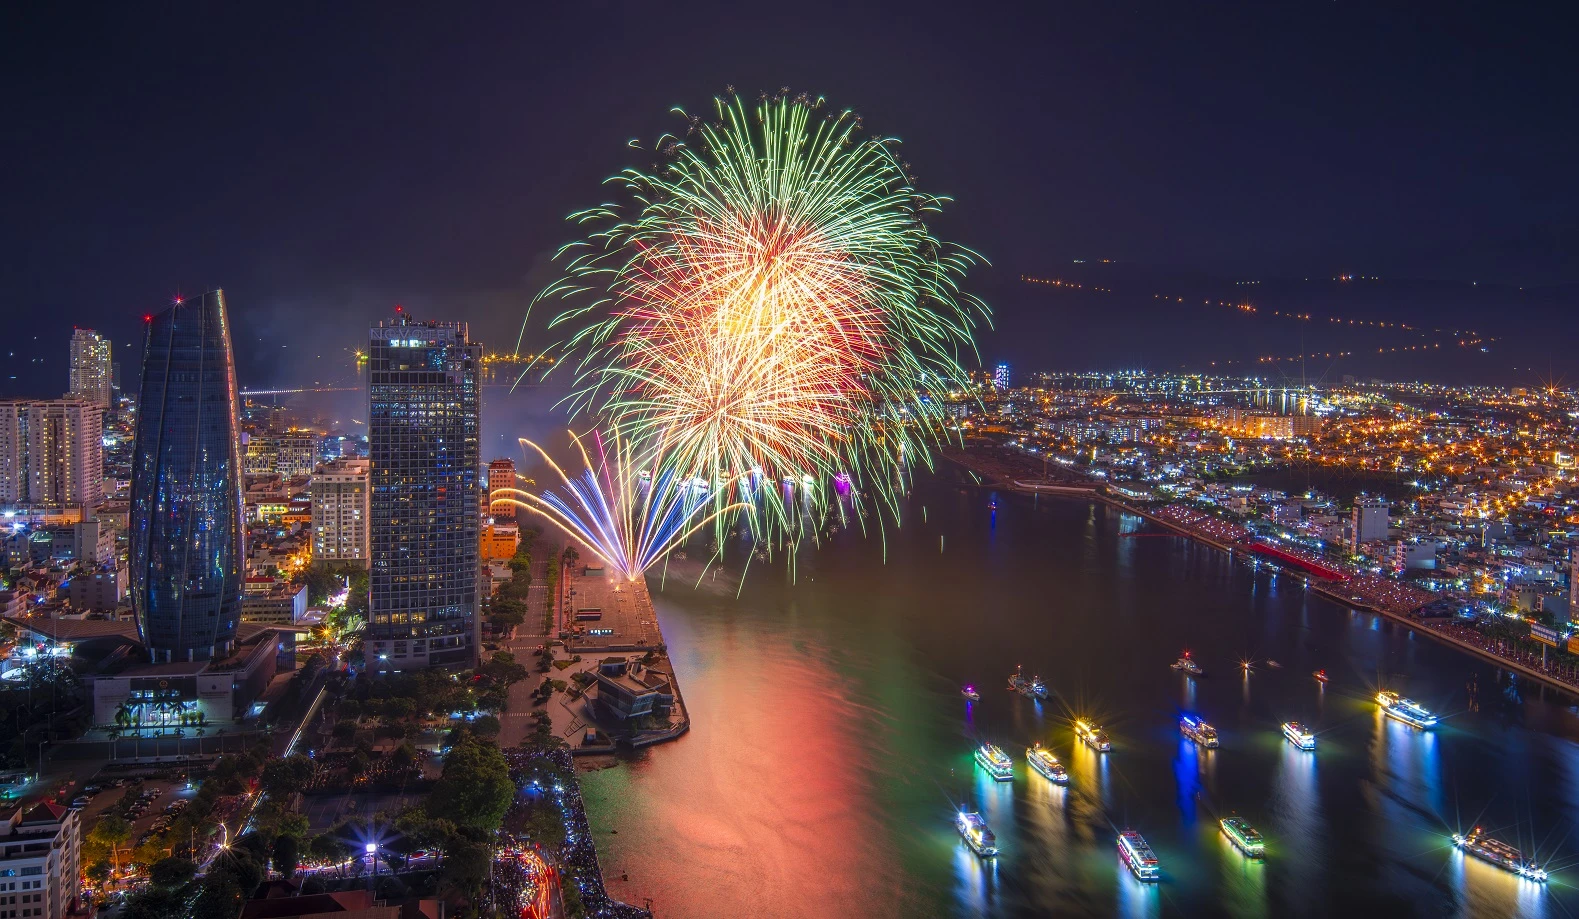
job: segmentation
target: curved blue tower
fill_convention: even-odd
[[[149,319],[138,403],[129,517],[131,597],[141,638],[154,663],[224,658],[232,649],[240,616],[243,570],[242,468],[238,434],[238,396],[223,292],[216,290],[177,305]]]

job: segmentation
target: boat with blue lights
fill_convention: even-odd
[[[1218,734],[1215,728],[1203,720],[1193,715],[1182,715],[1179,724],[1182,734],[1203,748],[1214,749],[1219,746]]]
[[[1048,691],[1045,685],[1038,676],[1034,676],[1028,680],[1023,677],[1023,670],[1018,666],[1016,672],[1009,677],[1008,684],[1010,689],[1024,696],[1037,700],[1045,700],[1048,696]]]
[[[1429,729],[1437,723],[1437,718],[1430,712],[1412,700],[1400,696],[1394,692],[1384,690],[1378,693],[1376,700],[1386,715],[1421,729]]]
[[[980,857],[990,858],[998,854],[995,836],[978,812],[960,812],[956,819],[957,830],[974,852]]]
[[[995,745],[988,743],[978,747],[974,755],[975,761],[986,770],[996,781],[1013,781],[1012,761],[1007,754]]]
[[[1027,762],[1038,773],[1047,779],[1058,784],[1068,784],[1069,780],[1068,773],[1053,753],[1037,743],[1026,751]]]
[[[1282,724],[1282,730],[1286,738],[1293,744],[1302,750],[1313,752],[1316,748],[1316,736],[1299,722],[1292,721]]]
[[[1132,830],[1126,830],[1118,835],[1117,848],[1120,856],[1138,880],[1146,882],[1155,882],[1160,880],[1160,861],[1142,835]]]
[[[979,691],[977,691],[973,685],[967,685],[961,688],[961,695],[965,698],[972,701],[979,701],[980,697]]]
[[[1548,879],[1548,873],[1533,860],[1526,860],[1520,850],[1500,840],[1485,835],[1480,827],[1476,827],[1469,835],[1454,834],[1452,838],[1455,846],[1470,854],[1538,883],[1545,883]]]

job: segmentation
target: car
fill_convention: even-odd
[[[85,796],[80,796],[71,801],[71,806],[75,808],[82,808],[87,806],[91,801],[91,799]]]
[[[87,786],[83,790],[86,795],[96,795],[102,791],[102,787],[96,784]]]

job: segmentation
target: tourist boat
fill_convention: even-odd
[[[1139,880],[1147,882],[1154,882],[1160,880],[1160,862],[1149,845],[1139,833],[1132,830],[1126,830],[1118,835],[1117,848],[1121,858]]]
[[[1008,684],[1010,689],[1028,698],[1044,700],[1048,697],[1048,690],[1037,675],[1028,680],[1024,678],[1022,669],[1017,667],[1016,672],[1009,677]]]
[[[1482,829],[1477,827],[1467,836],[1454,834],[1452,838],[1457,847],[1484,860],[1536,882],[1547,882],[1548,873],[1532,860],[1525,860],[1520,850],[1497,839],[1484,835]]]
[[[999,747],[989,743],[979,746],[975,753],[975,760],[980,765],[997,781],[1011,781],[1013,777],[1012,766],[1012,760]]]
[[[968,685],[961,688],[961,695],[966,698],[973,701],[979,701],[980,695],[978,691],[972,685]]]
[[[1288,740],[1302,750],[1314,751],[1316,747],[1316,739],[1315,735],[1298,722],[1287,722],[1282,725],[1283,733]]]
[[[1258,859],[1263,858],[1265,854],[1264,838],[1252,825],[1238,817],[1228,817],[1219,821],[1222,831],[1233,844],[1248,857]]]
[[[1193,676],[1200,676],[1204,672],[1192,658],[1189,651],[1185,650],[1182,657],[1170,666],[1175,670],[1181,671]]]
[[[1328,677],[1324,669],[1313,671],[1312,677],[1319,682],[1324,684],[1328,682]]]
[[[1184,736],[1190,739],[1203,748],[1214,749],[1219,746],[1218,734],[1214,727],[1203,720],[1191,715],[1182,715],[1180,721],[1180,729]]]
[[[1032,748],[1028,748],[1026,752],[1027,761],[1034,770],[1052,782],[1059,784],[1067,784],[1069,780],[1067,772],[1054,754],[1037,743]]]
[[[1073,724],[1077,738],[1091,748],[1100,752],[1107,752],[1111,751],[1111,745],[1108,737],[1100,727],[1083,719],[1076,719]]]
[[[971,812],[960,812],[956,819],[956,825],[959,832],[973,851],[980,857],[988,858],[998,855],[998,850],[995,843],[995,836],[979,813]]]
[[[1396,693],[1384,690],[1379,692],[1376,698],[1384,713],[1393,718],[1422,729],[1429,729],[1437,723],[1437,718],[1431,713],[1412,700],[1401,697]]]

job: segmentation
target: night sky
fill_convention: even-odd
[[[1579,382],[1579,179],[1572,23],[1508,5],[1296,3],[1196,9],[1194,4],[1028,4],[1025,11],[971,4],[914,2],[885,8],[803,4],[509,4],[487,13],[463,5],[40,6],[1,13],[7,215],[0,223],[0,293],[10,328],[0,395],[54,396],[66,387],[65,346],[73,324],[108,329],[124,361],[143,317],[176,295],[222,285],[231,299],[243,385],[289,385],[338,378],[368,322],[401,303],[425,317],[467,320],[490,348],[510,350],[528,300],[549,278],[548,253],[574,235],[563,216],[606,199],[599,181],[623,167],[651,160],[625,145],[677,127],[672,105],[699,111],[729,85],[751,96],[785,86],[861,111],[870,130],[899,136],[922,188],[957,199],[934,229],[993,261],[971,283],[995,308],[997,330],[982,335],[982,361],[1012,360],[1017,369],[1256,369],[1258,356],[1354,353],[1308,360],[1303,373],[1534,383],[1551,375]],[[1444,331],[1415,334],[1331,323],[1330,318],[1407,322]],[[1022,284],[1022,274],[1083,284],[1079,290]],[[1283,321],[1272,310],[1309,312],[1316,322]],[[1299,376],[1297,363],[1260,367],[1263,373]],[[1256,314],[1213,304],[1254,304]]]

